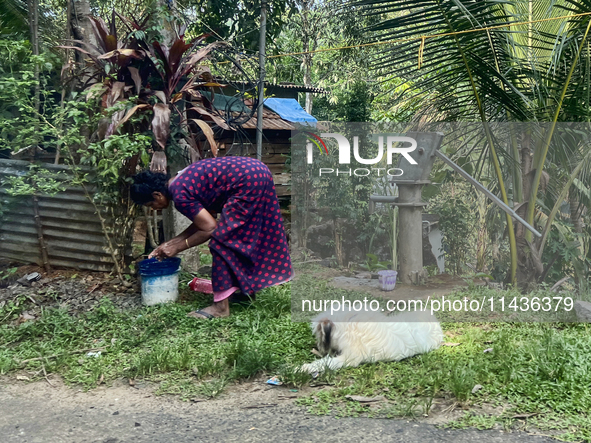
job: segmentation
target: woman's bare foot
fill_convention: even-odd
[[[215,302],[211,305],[201,310],[203,312],[212,315],[213,317],[220,318],[228,317],[230,314],[229,304],[229,300],[226,299],[219,302]],[[189,312],[188,316],[196,318],[203,319],[207,318],[207,317],[197,312]]]

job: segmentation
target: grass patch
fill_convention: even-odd
[[[289,284],[263,290],[250,307],[232,306],[232,317],[202,322],[185,316],[190,311],[208,305],[209,297],[185,293],[182,303],[164,305],[121,311],[106,299],[95,309],[77,318],[60,309],[46,310],[38,320],[17,325],[13,322],[22,306],[6,305],[0,314],[0,362],[0,375],[23,368],[31,374],[42,369],[62,376],[66,382],[89,389],[121,377],[150,380],[159,383],[158,393],[178,395],[182,399],[213,398],[221,394],[229,384],[262,374],[279,376],[286,386],[299,389],[310,384],[322,388],[297,401],[313,414],[333,414],[339,416],[420,417],[435,413],[442,403],[457,403],[469,409],[459,418],[447,424],[451,427],[487,429],[497,425],[510,429],[534,430],[568,440],[591,440],[591,420],[587,417],[591,406],[591,335],[587,324],[562,323],[443,323],[449,341],[461,344],[399,362],[368,364],[335,372],[329,371],[314,380],[297,370],[297,366],[314,359],[310,352],[314,342],[307,323],[292,322]],[[305,284],[310,296],[327,297],[325,282],[307,277]],[[346,399],[350,396],[385,396],[381,408]],[[503,405],[503,412],[495,415],[478,413],[478,405]],[[479,288],[471,288],[452,297],[489,295]],[[95,358],[77,350],[102,347],[101,355]],[[21,366],[22,360],[44,357]]]
[[[382,395],[388,400],[387,405],[377,414],[386,417],[416,417],[430,414],[435,402],[457,402],[464,406],[488,404],[507,406],[501,416],[483,416],[468,411],[463,418],[448,424],[453,427],[475,427],[489,430],[496,422],[506,427],[534,427],[567,440],[591,439],[589,412],[591,405],[591,395],[588,389],[591,379],[591,338],[586,324],[530,324],[526,323],[472,324],[444,324],[446,331],[459,346],[441,348],[434,352],[399,362],[371,364],[339,371],[333,389],[323,391],[301,401],[314,414],[332,413],[357,415],[362,407],[343,409],[347,395],[375,396]],[[472,392],[477,384],[482,385],[482,389]],[[493,352],[483,352],[491,347]]]
[[[32,358],[49,357],[27,363],[24,368],[32,372],[44,366],[47,372],[59,373],[67,383],[81,385],[87,389],[93,388],[100,382],[108,382],[121,377],[157,380],[164,384],[163,392],[179,393],[187,386],[186,379],[197,385],[203,380],[210,380],[200,389],[205,397],[217,396],[230,381],[247,379],[263,372],[275,373],[286,363],[294,365],[302,364],[308,357],[314,342],[306,324],[292,323],[290,319],[290,286],[268,288],[257,295],[257,302],[249,307],[232,306],[233,315],[229,318],[210,321],[201,321],[185,316],[188,312],[205,306],[211,301],[204,297],[193,298],[182,304],[168,304],[125,311],[118,310],[108,299],[103,299],[97,308],[79,317],[74,317],[60,309],[48,310],[35,322],[26,322],[17,326],[8,322],[19,315],[12,306],[0,311],[0,318],[8,315],[9,319],[0,325],[0,375],[23,367],[18,363]],[[96,357],[73,351],[92,348],[103,348],[100,356]]]

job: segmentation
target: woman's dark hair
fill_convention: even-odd
[[[141,205],[154,201],[152,194],[154,192],[160,192],[169,199],[172,199],[168,187],[168,181],[170,178],[169,174],[150,172],[152,171],[143,171],[133,177],[134,182],[131,186],[130,193],[131,198],[136,204]]]

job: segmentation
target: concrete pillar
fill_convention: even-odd
[[[188,218],[184,216],[174,208],[174,203],[171,202],[169,208],[162,211],[163,217],[163,225],[165,240],[169,240],[182,232],[192,223]],[[189,272],[196,272],[200,266],[199,247],[194,247],[182,252],[178,256],[182,259],[181,268]],[[169,163],[170,170],[172,176],[176,176],[177,172],[185,168],[188,164],[174,161]]]
[[[408,284],[417,283],[418,277],[423,268],[422,239],[422,218],[421,193],[422,185],[399,184],[399,197],[398,201],[399,205],[399,233],[398,240],[400,272],[399,278],[401,282]],[[407,204],[417,204],[413,206]]]
[[[175,209],[173,209],[173,205],[172,203],[168,211],[169,211],[169,216],[167,221],[165,218],[165,224],[167,224],[168,231],[167,240],[183,232],[192,222]],[[198,271],[200,264],[199,247],[194,247],[182,252],[178,256],[183,260],[181,265],[183,269],[189,272],[194,272]]]

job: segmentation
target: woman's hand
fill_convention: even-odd
[[[150,253],[149,258],[155,257],[160,259],[174,256],[186,249],[190,242],[192,246],[197,246],[207,241],[217,227],[217,222],[206,209],[202,209],[197,215],[191,225],[182,233],[178,236],[162,244]]]
[[[178,242],[172,240],[164,243],[160,245],[154,250],[150,254],[148,258],[152,258],[155,257],[160,259],[170,257],[177,255],[181,251],[178,247]]]

